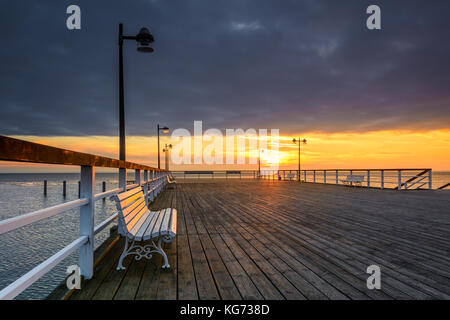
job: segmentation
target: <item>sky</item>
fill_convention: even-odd
[[[450,3],[446,1],[422,1],[306,0],[302,1],[246,0],[208,1],[204,0],[64,1],[3,1],[1,2],[0,21],[2,44],[0,51],[0,134],[117,158],[118,112],[118,54],[117,39],[118,23],[123,22],[125,34],[135,35],[142,26],[147,26],[155,37],[154,54],[136,53],[136,42],[126,41],[124,50],[127,151],[128,159],[150,164],[156,163],[155,136],[157,122],[173,128],[192,128],[193,120],[202,120],[204,128],[278,128],[282,137],[300,136],[309,138],[304,157],[305,167],[432,167],[441,170],[450,169],[450,58],[450,43],[448,39]],[[382,30],[366,29],[366,9],[371,3],[381,7]],[[81,30],[68,30],[66,9],[71,3],[81,7]],[[282,166],[296,166],[296,148],[288,145],[282,151]],[[0,172],[24,166],[2,162]]]

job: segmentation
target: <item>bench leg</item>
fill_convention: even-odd
[[[157,253],[161,254],[164,260],[164,264],[162,267],[163,269],[170,268],[168,261],[167,255],[162,248],[162,242],[169,243],[174,239],[166,236],[164,236],[159,238],[157,246],[154,241],[151,241],[151,244],[143,245],[135,245],[134,240],[131,240],[127,237],[125,237],[125,246],[118,263],[117,270],[124,270],[125,268],[122,263],[124,258],[129,255],[136,255],[135,259],[139,260],[144,257],[151,260],[153,253]]]
[[[164,265],[162,267],[163,269],[170,268],[170,265],[169,265],[167,256],[163,249],[162,249],[161,245],[164,237],[160,237],[158,241],[158,246],[157,250],[162,256],[164,260]],[[166,242],[165,240],[164,242]]]
[[[115,269],[120,270],[124,270],[125,268],[122,263],[124,258],[130,253],[128,249],[129,245],[129,242],[131,242],[131,239],[130,241],[126,235],[125,238],[125,246],[123,251],[120,257],[117,268]],[[131,247],[133,247],[133,243],[132,242]]]

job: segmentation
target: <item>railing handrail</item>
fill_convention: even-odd
[[[0,160],[5,161],[11,161],[61,165],[88,166],[98,167],[119,168],[158,171],[164,172],[165,170],[145,165],[138,164],[131,162],[85,153],[68,150],[36,143],[13,138],[0,135]]]

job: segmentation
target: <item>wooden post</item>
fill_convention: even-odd
[[[398,170],[398,190],[401,190],[401,186],[402,188],[401,184],[402,178],[401,174],[401,170]]]
[[[350,170],[350,175],[353,175],[353,170]],[[350,181],[350,186],[353,186],[353,181]],[[352,180],[353,180],[353,179],[352,178]]]
[[[80,200],[81,196],[81,181],[78,181],[78,197]]]
[[[381,188],[383,191],[384,187],[384,170],[381,170],[381,178],[380,176],[381,180]]]
[[[47,196],[47,180],[44,180],[44,196]]]
[[[324,184],[326,184],[326,170],[324,170]]]
[[[313,174],[313,183],[316,183],[316,172],[314,169]]]
[[[148,170],[144,170],[144,178],[143,176],[144,182],[144,186],[143,190],[146,204],[148,207]]]
[[[370,188],[370,170],[367,170],[367,187]]]
[[[339,183],[338,176],[338,170],[336,170],[336,185],[340,184]]]
[[[66,197],[66,181],[63,181],[63,197]]]
[[[432,169],[430,169],[428,173],[429,190],[430,190],[434,189],[432,187]]]
[[[103,181],[102,184],[102,192],[106,192],[106,181]],[[103,197],[102,202],[105,202],[106,200],[106,198],[104,198]]]
[[[88,242],[80,248],[79,259],[79,264],[81,275],[88,279],[92,278],[93,274],[93,270],[94,256],[93,252],[94,240],[94,211],[95,205],[94,201],[95,185],[95,168],[88,166],[81,166],[81,198],[87,198],[90,202],[80,208],[80,236],[88,236]]]
[[[304,174],[304,180],[305,184],[307,181],[306,182],[307,177],[307,173],[305,169]]]

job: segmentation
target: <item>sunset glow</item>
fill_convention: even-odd
[[[390,130],[361,133],[320,133],[312,132],[300,133],[294,136],[307,138],[308,143],[301,146],[302,169],[367,168],[423,167],[441,171],[450,170],[450,130],[440,130],[419,132]],[[118,138],[105,136],[69,137],[54,137],[16,136],[16,138],[72,150],[116,158],[118,154]],[[157,141],[155,137],[129,136],[127,140],[127,160],[153,166],[157,165]],[[292,137],[280,135],[279,151],[262,154],[262,166],[276,163],[278,158],[280,169],[293,169],[297,168],[298,150],[298,145],[292,143]],[[171,169],[175,170],[196,169],[200,167],[219,170],[229,168],[236,168],[253,170],[257,168],[256,164],[249,165],[248,156],[257,157],[257,150],[250,150],[246,148],[246,165],[171,165]],[[38,168],[42,171],[52,171],[56,167],[22,163],[10,163],[2,162],[0,168],[1,172],[25,171],[29,168]],[[160,143],[174,143],[169,136],[163,136]],[[62,171],[73,170],[66,167],[56,169]],[[209,145],[205,141],[203,150]]]

